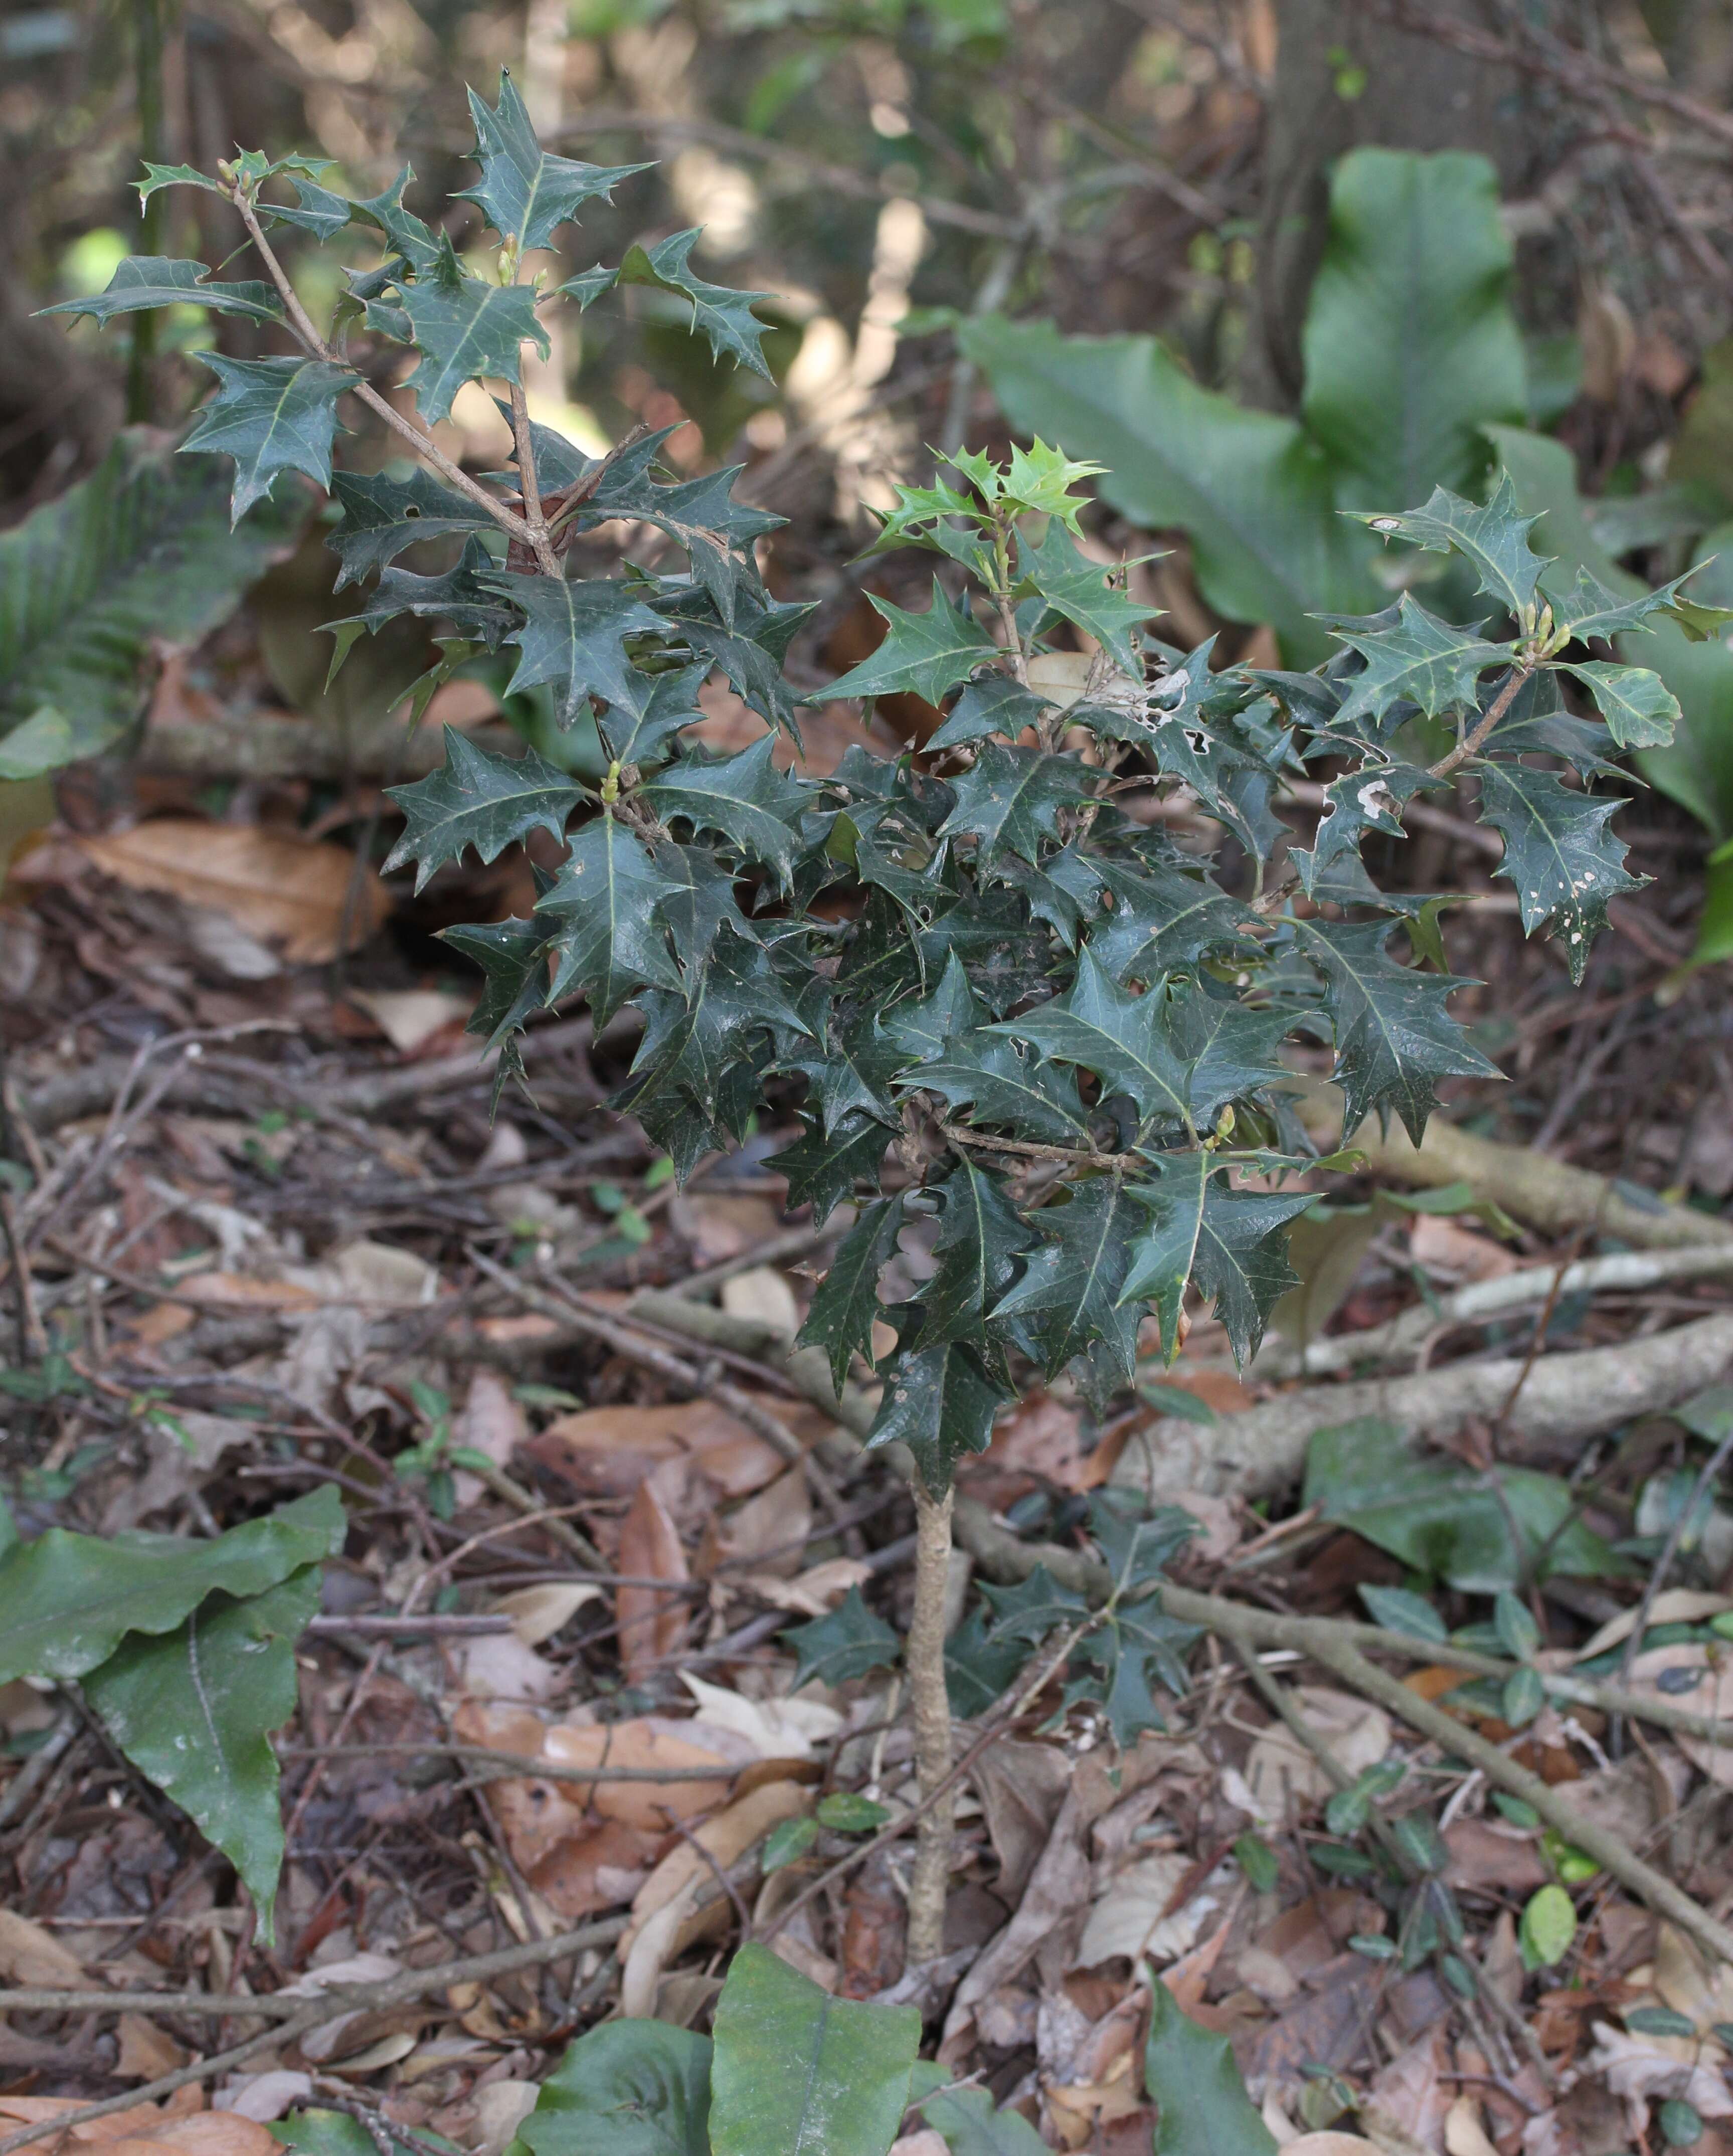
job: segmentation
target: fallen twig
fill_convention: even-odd
[[[306,2030],[349,2011],[375,2011],[419,2001],[460,1983],[483,1983],[522,1969],[544,1965],[596,1946],[610,1945],[625,1932],[630,1919],[621,1914],[551,1938],[399,1974],[374,1984],[334,1986],[312,1998],[267,1993],[262,1996],[80,1991],[20,1988],[0,1991],[0,2016],[13,2011],[97,2012],[123,2010],[186,2014],[222,2018],[235,2014],[266,2020],[267,2027],[228,2050],[197,2061],[124,2093],[30,2125],[0,2138],[0,2156],[95,2119],[166,2097],[183,2087],[211,2080],[267,2047],[279,2048]]]

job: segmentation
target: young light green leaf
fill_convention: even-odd
[[[265,1943],[274,1940],[274,1904],[284,1851],[277,1759],[267,1738],[292,1717],[299,1701],[295,1643],[320,1605],[321,1567],[310,1563],[272,1589],[243,1599],[214,1594],[190,1613],[177,1630],[152,1637],[133,1635],[84,1681],[87,1698],[112,1738],[136,1767],[188,1814],[211,1843],[229,1858],[253,1897]]]
[[[1020,565],[1024,577],[1051,608],[1102,644],[1123,673],[1137,681],[1143,680],[1143,660],[1130,633],[1150,615],[1149,607],[1110,583],[1103,565],[1084,556],[1057,516],[1051,517],[1039,547],[1020,542]]]
[[[920,2010],[838,1999],[765,1948],[748,1943],[736,1953],[715,2010],[710,2127],[712,2156],[887,2156],[908,2102],[910,2074],[921,2032]]]
[[[472,847],[481,863],[492,863],[506,848],[537,829],[546,829],[557,841],[563,836],[566,820],[582,797],[579,788],[530,747],[517,758],[493,754],[449,726],[444,731],[446,763],[424,779],[388,790],[388,797],[404,811],[406,828],[383,866],[387,875],[414,860],[416,865],[415,891],[420,892],[435,870]]]
[[[197,413],[194,426],[180,448],[184,452],[221,452],[234,459],[235,472],[231,500],[231,521],[237,523],[248,509],[270,493],[274,479],[283,470],[301,470],[322,488],[329,485],[337,400],[358,380],[352,369],[320,360],[284,358],[244,361],[203,350],[193,355],[218,377],[219,392]]]
[[[208,1594],[220,1590],[239,1599],[258,1595],[342,1548],[347,1523],[337,1491],[327,1486],[208,1541],[144,1534],[123,1543],[55,1529],[11,1546],[0,1558],[0,1683],[28,1675],[65,1680],[83,1676],[107,1661],[129,1632],[154,1636],[173,1631]]]
[[[1556,1965],[1568,1952],[1576,1937],[1577,1921],[1574,1907],[1562,1887],[1550,1884],[1537,1890],[1525,1907],[1518,1928],[1518,1942],[1525,1968],[1531,1971]]]

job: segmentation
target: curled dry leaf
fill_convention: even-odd
[[[1119,1956],[1137,1963],[1145,1955],[1161,1962],[1170,1961],[1193,1945],[1206,1918],[1218,1905],[1217,1897],[1195,1894],[1182,1909],[1169,1914],[1174,1895],[1192,1868],[1190,1858],[1177,1852],[1147,1858],[1121,1871],[1094,1902],[1073,1964],[1089,1969]]]
[[[764,1572],[743,1572],[733,1575],[732,1584],[789,1614],[815,1618],[828,1613],[852,1588],[863,1585],[872,1575],[872,1566],[861,1560],[841,1558],[825,1561],[787,1580]]]
[[[1647,1614],[1646,1630],[1664,1625],[1699,1623],[1733,1607],[1733,1598],[1718,1590],[1668,1589],[1656,1597]],[[1579,1663],[1592,1660],[1628,1640],[1635,1628],[1639,1611],[1635,1604],[1600,1626],[1582,1645],[1573,1651],[1572,1659]]]
[[[792,1780],[780,1779],[763,1784],[725,1807],[693,1830],[661,1860],[633,1897],[631,1922],[618,1948],[625,1956],[646,1922],[682,1893],[690,1882],[714,1876],[711,1860],[725,1871],[763,1840],[776,1825],[810,1813],[815,1801],[814,1790]]]
[[[744,1497],[762,1488],[782,1473],[786,1463],[774,1449],[711,1401],[700,1400],[649,1406],[607,1406],[558,1416],[524,1448],[532,1457],[584,1496],[630,1497],[656,1467],[671,1460],[691,1460],[725,1498]]]
[[[177,2092],[162,2105],[141,2104],[71,2127],[59,2147],[101,2148],[104,2156],[132,2156],[135,2151],[157,2156],[177,2151],[178,2156],[280,2156],[280,2146],[265,2126],[233,2112],[203,2110],[203,2092],[190,2087]],[[0,2096],[0,2132],[9,2132],[20,2126],[48,2124],[62,2115],[84,2108],[85,2098]],[[51,2139],[40,2145],[50,2151],[57,2146]]]
[[[679,1658],[687,1643],[690,1606],[685,1594],[655,1587],[621,1584],[615,1592],[620,1659],[627,1683],[639,1684]],[[621,1527],[618,1560],[622,1574],[666,1582],[671,1588],[684,1588],[690,1578],[678,1530],[652,1477],[640,1483]]]
[[[749,1563],[771,1576],[791,1577],[800,1570],[802,1548],[812,1527],[812,1506],[804,1469],[795,1466],[728,1513],[713,1516],[705,1527],[697,1562],[698,1576],[709,1578],[721,1566]]]
[[[1283,1723],[1273,1725],[1257,1738],[1247,1758],[1244,1779],[1261,1820],[1273,1824],[1325,1800],[1335,1787],[1318,1759]],[[1319,1734],[1345,1772],[1354,1776],[1383,1758],[1391,1744],[1391,1725],[1382,1711],[1349,1694],[1319,1686],[1295,1686],[1293,1697],[1303,1720]]]
[[[346,1000],[366,1013],[399,1053],[409,1056],[444,1032],[461,1033],[475,1008],[473,999],[440,990],[372,990],[352,988],[346,991]]]
[[[498,1599],[492,1606],[492,1614],[507,1616],[517,1640],[525,1647],[536,1647],[557,1634],[579,1609],[601,1598],[603,1589],[592,1583],[552,1582],[516,1590]]]
[[[483,1368],[474,1373],[453,1434],[455,1444],[479,1452],[501,1470],[509,1466],[514,1451],[528,1436],[527,1418],[509,1385],[498,1372]],[[485,1488],[480,1478],[467,1470],[459,1470],[455,1478],[455,1498],[460,1509],[476,1502]]]
[[[1658,2036],[1626,2033],[1602,2021],[1592,2025],[1596,2045],[1586,2062],[1588,2071],[1602,2075],[1612,2093],[1625,2102],[1632,2133],[1641,2138],[1646,2126],[1648,2105],[1652,2102],[1676,2097],[1688,2102],[1705,2119],[1733,2117],[1733,2097],[1720,2071],[1705,2057],[1704,2046],[1697,2038]]]
[[[80,836],[72,843],[101,872],[134,889],[169,893],[189,906],[224,916],[250,934],[280,947],[291,964],[321,964],[367,942],[391,911],[391,899],[379,877],[345,848],[288,832],[169,817],[149,821],[121,832]]]
[[[0,1976],[13,1984],[63,1988],[79,1986],[84,1980],[84,1969],[77,1957],[42,1926],[14,1912],[0,1908]]]
[[[796,1698],[753,1700],[682,1671],[681,1679],[697,1702],[699,1719],[707,1728],[730,1730],[746,1741],[759,1758],[803,1760],[811,1758],[816,1747],[829,1740],[843,1725],[843,1714],[820,1701]]]

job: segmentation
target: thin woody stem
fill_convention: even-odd
[[[525,389],[521,383],[510,384],[513,431],[521,492],[530,544],[543,574],[559,578],[563,572],[548,536],[546,516],[541,496]]]
[[[1108,1153],[1094,1149],[1071,1148],[1037,1142],[1007,1140],[962,1128],[949,1123],[940,1123],[941,1133],[954,1144],[966,1144],[1016,1156],[1061,1162],[1071,1164],[1124,1168],[1137,1157],[1128,1153]]]
[[[532,529],[527,521],[505,506],[467,475],[357,372],[353,393],[405,440],[453,485],[482,508],[510,536],[532,544]],[[325,341],[306,311],[263,232],[255,208],[239,182],[230,183],[230,198],[284,302],[293,331],[312,354],[332,365],[347,365]]]
[[[1429,776],[1435,778],[1444,778],[1478,752],[1510,707],[1517,694],[1535,670],[1536,661],[1531,659],[1512,667],[1494,698],[1471,732],[1445,757],[1430,768]]]
[[[944,1667],[944,1617],[952,1538],[953,1489],[933,1496],[918,1471],[911,1481],[917,1518],[914,1602],[904,1654],[911,1694],[918,1785],[926,1808],[918,1823],[915,1859],[909,1887],[907,1961],[911,1969],[937,1959],[944,1951],[944,1926],[953,1835],[954,1801],[946,1788],[952,1765],[951,1716]]]

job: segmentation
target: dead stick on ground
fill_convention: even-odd
[[[918,1471],[911,1483],[917,1517],[914,1602],[904,1651],[913,1720],[918,1784],[923,1804],[908,1896],[908,1961],[915,1968],[941,1956],[953,1830],[954,1800],[947,1783],[952,1763],[951,1717],[944,1665],[944,1622],[954,1491],[949,1488],[934,1497]]]
[[[43,2121],[0,2138],[0,2156],[97,2118],[170,2095],[180,2087],[209,2080],[266,2047],[280,2046],[306,2030],[352,2010],[375,2010],[418,2002],[460,1983],[477,1982],[567,1958],[589,1947],[610,1945],[624,1933],[630,1919],[622,1914],[553,1938],[410,1972],[373,1985],[333,1987],[311,2000],[298,1997],[288,2018],[274,2020],[263,2031],[226,2051],[198,2061],[123,2094]],[[253,2017],[282,2015],[289,2004],[280,1994],[218,1999],[209,1994],[147,1994],[151,2010],[213,2015],[244,2012]],[[114,2008],[128,1994],[18,1989],[0,1992],[0,2016],[14,2010],[101,2011]]]

